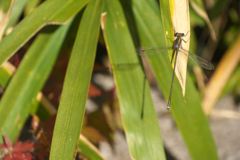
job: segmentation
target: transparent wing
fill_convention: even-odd
[[[188,57],[197,64],[201,67],[209,70],[213,70],[214,69],[214,65],[210,62],[200,57],[193,53],[181,48],[178,49],[182,52],[179,54],[187,54],[188,52]]]
[[[210,62],[198,56],[197,55],[182,48],[179,48],[179,55],[184,56],[182,57],[187,57],[187,55],[190,59],[201,67],[209,70],[213,70],[214,69],[214,65]],[[137,55],[142,56],[156,56],[168,50],[172,50],[174,48],[171,46],[154,46],[150,47],[141,47],[137,49],[136,48],[137,54]],[[183,54],[185,55],[180,55]]]
[[[151,47],[141,47],[137,49],[136,48],[137,54],[137,55],[142,56],[156,56],[168,50],[172,50],[172,46],[153,46]]]

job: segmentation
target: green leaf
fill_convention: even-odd
[[[164,25],[163,28],[164,30],[163,35],[167,35],[168,36],[163,36],[161,37],[166,37],[165,40],[167,43],[167,45],[172,45],[171,42],[172,41],[167,40],[167,38],[174,39],[174,32],[173,32],[175,28],[174,29],[173,22],[173,16],[174,2],[173,0],[167,1],[169,0],[162,0],[161,2],[160,0],[160,4],[161,14],[160,14],[162,17],[162,21]],[[169,55],[171,58],[170,52]],[[156,6],[155,9],[156,11]],[[158,15],[159,17],[159,12]]]
[[[36,98],[37,93],[41,90],[47,78],[51,71],[60,50],[65,36],[69,27],[70,22],[69,24],[61,27],[53,26],[46,27],[34,42],[24,57],[19,67],[7,88],[1,100],[0,105],[0,136],[5,134],[13,141],[19,133],[22,127],[32,108],[31,109],[32,104]],[[1,144],[2,140],[1,138],[0,142]]]
[[[237,97],[238,95],[238,91],[240,87],[240,76],[239,78],[240,72],[240,65],[238,65],[235,69],[231,76],[227,82],[223,89],[220,97],[222,97],[233,92],[234,96]]]
[[[11,4],[12,0],[1,0],[1,6],[0,7],[3,13],[6,14],[8,11]]]
[[[41,120],[41,121],[45,122],[50,116],[56,114],[56,110],[54,106],[46,99],[40,91],[35,99],[32,99],[31,114],[37,114]],[[7,62],[5,62],[0,68],[0,84],[4,89],[8,86],[7,85],[12,77],[12,76],[16,69],[11,63]]]
[[[16,69],[13,65],[8,62],[5,62],[0,68],[0,83],[1,87],[6,88],[6,87],[10,80]]]
[[[41,122],[44,122],[48,120],[51,116],[56,115],[57,111],[57,110],[48,100],[43,94],[44,93],[40,92],[38,93],[36,98],[32,99],[30,114],[33,115],[35,114],[40,118]]]
[[[24,12],[25,15],[27,15],[35,9],[41,2],[41,0],[26,0],[26,6]]]
[[[203,27],[207,24],[206,23],[203,18],[198,15],[193,9],[190,5],[189,9],[190,15],[190,19],[191,27],[197,26],[202,27]],[[191,33],[193,33],[192,31]]]
[[[23,11],[26,0],[15,0],[12,10],[9,22],[5,30],[5,31],[10,27],[16,23],[16,22],[21,15]]]
[[[45,25],[50,24],[61,24],[65,23],[72,17],[81,9],[82,9],[87,2],[87,0],[67,0],[69,1],[61,0],[49,0],[47,1],[46,1],[37,8],[23,20],[19,23],[13,31],[0,42],[0,66],[5,61],[12,55],[23,45]]]
[[[209,30],[210,30],[212,39],[215,41],[217,40],[216,34],[213,27],[211,22],[208,16],[204,7],[204,5],[202,1],[200,0],[190,0],[191,7],[193,8],[193,9],[199,16],[203,18],[208,26]],[[221,1],[222,4],[222,2],[226,3],[226,1]]]
[[[128,145],[132,159],[142,160],[151,159],[151,160],[158,159],[165,159],[164,151],[159,128],[158,121],[151,97],[150,93],[150,89],[142,68],[136,55],[135,50],[122,9],[118,1],[107,0],[106,10],[106,19],[105,24],[103,27],[104,37],[112,66],[118,94],[119,98],[121,115],[122,115],[123,123],[127,139]]]
[[[80,153],[84,155],[86,157],[91,160],[104,160],[104,159],[100,154],[96,147],[90,142],[82,135],[81,134],[79,141],[78,148],[80,149]]]
[[[99,34],[100,18],[103,6],[103,0],[92,0],[88,5],[83,15],[79,28],[73,49],[64,82],[64,84],[57,116],[51,148],[50,158],[51,160],[56,159],[73,159],[75,156],[74,152],[76,149],[77,143],[80,133],[82,123],[84,115],[87,97],[94,61],[98,38]]]
[[[179,129],[182,135],[186,145],[192,158],[198,160],[206,159],[212,160],[218,159],[217,151],[210,129],[208,121],[202,110],[201,105],[201,101],[200,96],[193,83],[189,75],[187,73],[186,94],[185,99],[187,103],[185,103],[181,92],[181,88],[179,82],[175,81],[174,83],[172,99],[171,108],[170,110]],[[134,1],[133,8],[139,35],[142,46],[165,46],[164,40],[172,37],[164,37],[165,33],[162,28],[161,16],[160,11],[157,12],[155,8],[151,7],[151,5],[144,1]],[[171,84],[172,74],[173,73],[171,65],[169,61],[168,55],[163,53],[158,56],[148,57],[150,63],[157,79],[157,81],[165,98],[168,99]],[[162,15],[163,18],[165,15]]]
[[[232,1],[226,0],[220,0],[216,1],[214,5],[211,9],[209,13],[209,18],[212,20],[216,18],[218,17],[216,16],[221,16],[219,15],[225,11],[223,10],[227,10],[226,9]]]

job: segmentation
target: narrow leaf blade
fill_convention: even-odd
[[[102,26],[104,36],[113,70],[115,80],[120,103],[120,108],[129,149],[132,159],[142,160],[151,159],[165,159],[162,141],[157,118],[150,93],[150,89],[142,68],[135,53],[135,48],[132,41],[122,9],[118,1],[107,0],[105,22],[103,15]]]
[[[174,82],[172,99],[171,108],[170,110],[179,129],[182,135],[186,145],[193,160],[194,159],[218,159],[217,151],[209,126],[206,116],[205,116],[201,107],[201,101],[200,96],[195,87],[189,75],[187,73],[186,94],[185,99],[187,103],[185,103],[181,92],[181,88],[177,80]],[[134,1],[133,8],[141,44],[146,47],[149,46],[164,46],[165,33],[162,28],[163,28],[160,12],[153,7],[145,1]],[[171,83],[172,73],[172,69],[167,54],[162,54],[158,56],[149,57],[149,61],[155,73],[156,78],[158,83],[165,98],[168,99]],[[153,9],[146,10],[146,8],[151,8]],[[154,21],[152,17],[155,17]]]
[[[42,34],[40,34],[28,51],[24,57],[18,69],[7,88],[1,100],[0,105],[0,135],[6,134],[13,141],[19,133],[23,125],[31,110],[33,103],[36,98],[37,94],[41,89],[50,72],[59,52],[68,28],[69,24],[61,27],[56,31],[57,26],[51,26],[45,29]],[[49,34],[50,31],[53,34]]]
[[[55,125],[53,138],[51,148],[50,159],[73,159],[75,156],[77,143],[81,128],[84,116],[85,108],[87,97],[94,61],[97,42],[99,34],[100,18],[103,6],[103,0],[92,0],[88,5],[83,15],[79,28],[73,49],[64,82],[59,108]]]

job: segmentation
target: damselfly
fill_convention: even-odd
[[[188,33],[186,35],[183,33],[176,33],[173,35],[177,38],[173,41],[173,45],[168,47],[164,46],[148,47],[141,47],[137,49],[137,54],[141,56],[145,56],[144,55],[148,56],[157,55],[166,51],[167,50],[173,50],[175,53],[175,59],[173,72],[171,88],[168,102],[167,107],[168,110],[170,107],[172,91],[174,79],[175,70],[177,62],[178,53],[180,53],[182,56],[187,57],[187,55],[190,59],[203,68],[210,70],[212,70],[214,69],[214,65],[208,61],[200,57],[195,54],[188,51],[182,48],[181,44],[183,40],[186,44],[187,42],[181,37],[185,37]]]

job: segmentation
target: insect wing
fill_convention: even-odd
[[[136,48],[137,55],[142,56],[157,56],[162,53],[163,53],[168,50],[172,50],[172,46],[158,46],[154,47],[141,47],[137,49]]]
[[[187,54],[188,52],[188,57],[194,62],[201,67],[205,69],[212,70],[214,69],[214,65],[210,62],[206,60],[205,59],[200,57],[193,53],[181,48],[179,48],[183,54]]]

